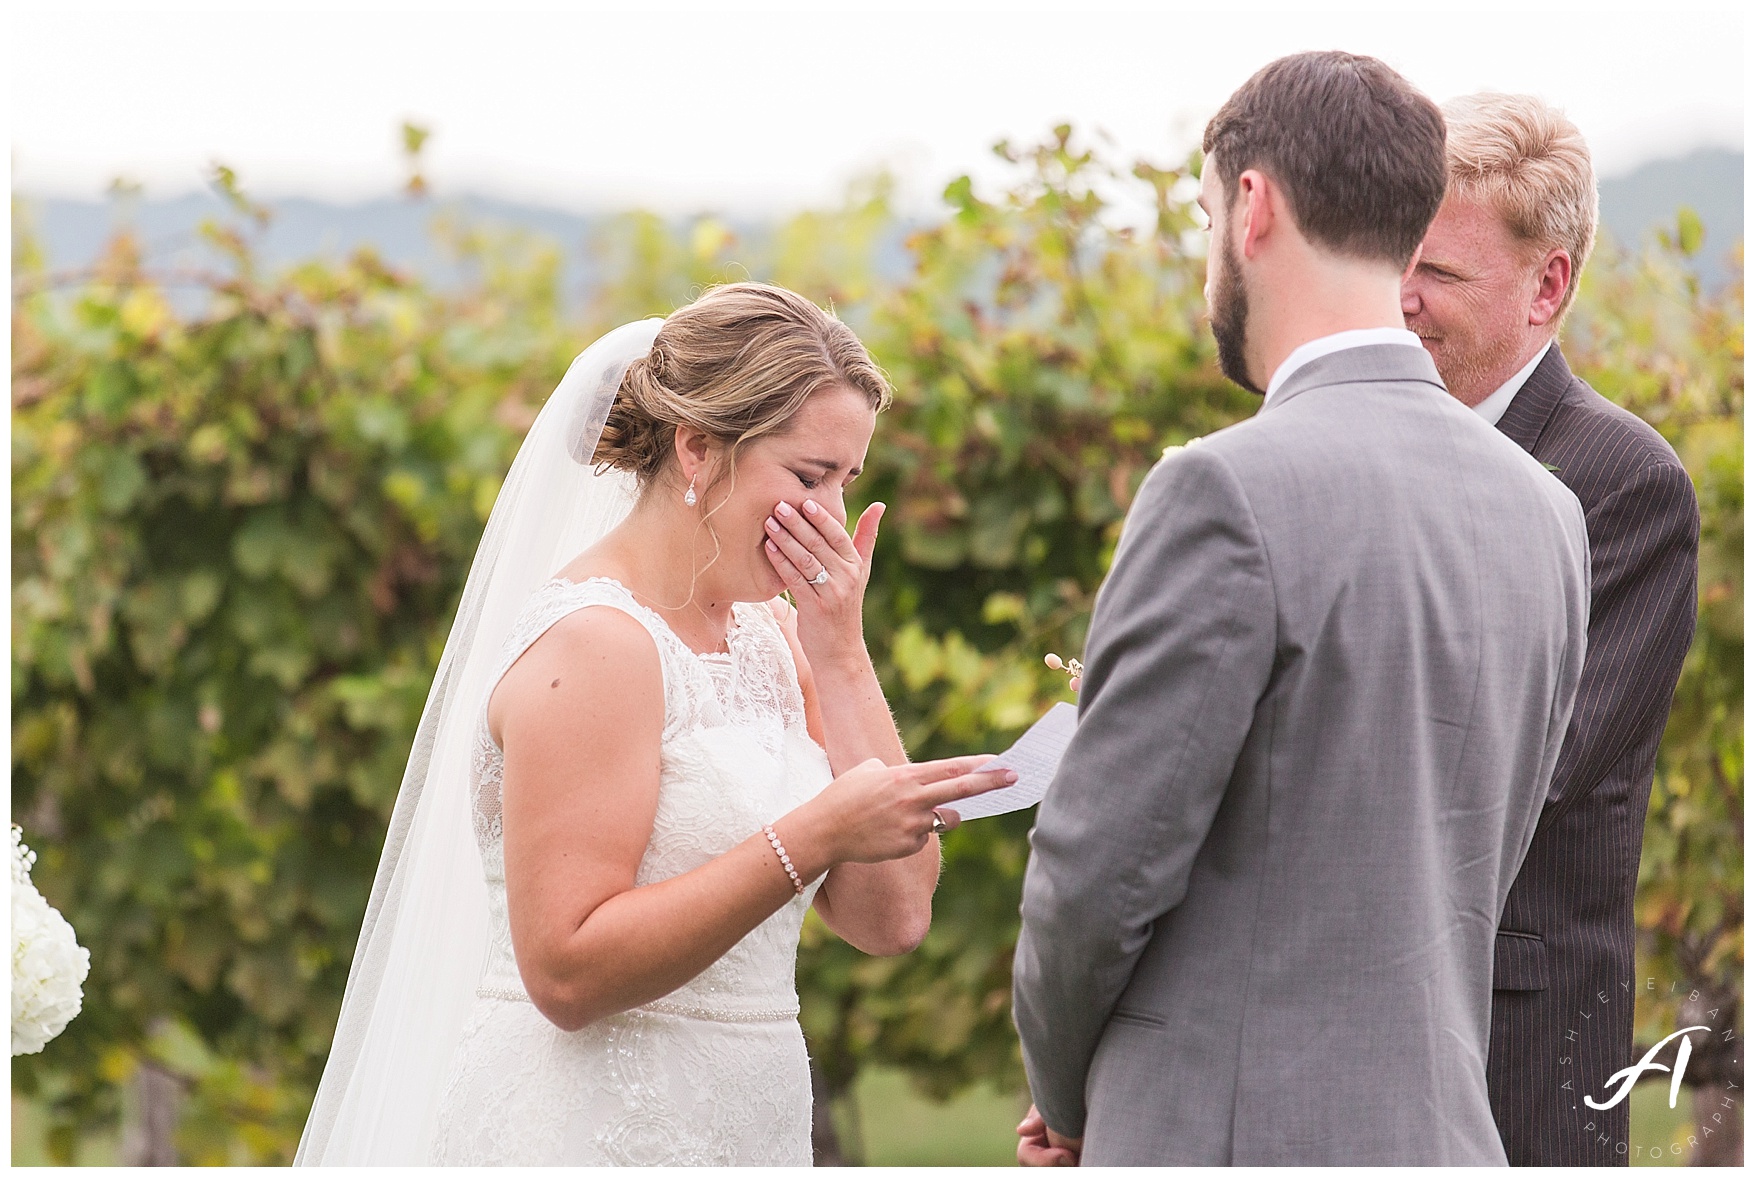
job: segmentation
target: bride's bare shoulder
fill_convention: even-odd
[[[660,730],[664,713],[663,681],[656,641],[643,623],[625,611],[610,605],[589,605],[572,611],[556,621],[522,653],[495,688],[489,707],[489,728],[498,740],[507,724],[564,722],[584,716],[592,728]]]
[[[656,641],[646,625],[631,613],[610,602],[598,602],[573,609],[555,622],[531,647],[532,652],[545,644],[550,648],[545,657],[577,665],[588,663],[648,663],[654,675],[658,672]]]

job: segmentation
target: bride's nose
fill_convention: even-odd
[[[844,528],[847,522],[847,515],[844,498],[840,487],[820,489],[811,496],[821,506],[827,509]]]

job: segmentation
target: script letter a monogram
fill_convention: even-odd
[[[1707,1026],[1692,1026],[1673,1033],[1652,1046],[1640,1061],[1615,1073],[1603,1084],[1604,1088],[1621,1080],[1621,1088],[1605,1103],[1599,1103],[1586,1094],[1584,1101],[1590,1107],[1597,1110],[1606,1110],[1614,1107],[1628,1096],[1641,1075],[1650,1070],[1666,1072],[1672,1069],[1655,1062],[1655,1056],[1672,1040],[1680,1038],[1669,1096],[1669,1107],[1674,1109],[1686,1066],[1692,1052],[1692,1043],[1686,1036],[1693,1031],[1711,1031]]]

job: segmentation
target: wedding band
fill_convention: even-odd
[[[825,566],[815,577],[811,578],[810,583],[817,586],[827,583],[830,578],[829,572]]]
[[[931,829],[933,834],[942,834],[946,832],[950,829],[938,812],[934,810],[933,815],[933,820]]]

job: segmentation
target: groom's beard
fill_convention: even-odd
[[[1210,310],[1210,323],[1217,346],[1218,360],[1221,371],[1227,378],[1251,392],[1261,395],[1264,391],[1253,383],[1248,375],[1245,353],[1248,312],[1248,298],[1242,283],[1236,256],[1227,235],[1215,234],[1219,265],[1212,284],[1213,304]]]

